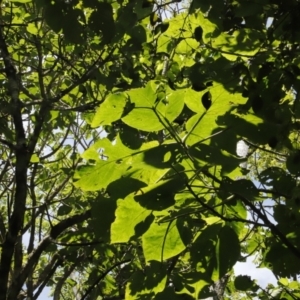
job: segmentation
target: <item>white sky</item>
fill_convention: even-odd
[[[254,258],[253,257],[249,257],[245,263],[239,262],[238,261],[234,267],[234,272],[236,276],[239,275],[246,275],[250,276],[253,280],[257,280],[257,284],[261,287],[264,288],[270,283],[274,285],[275,287],[277,284],[277,280],[274,275],[269,269],[265,268],[257,268],[255,264],[252,262]]]

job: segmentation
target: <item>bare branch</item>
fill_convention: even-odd
[[[104,279],[106,275],[112,271],[114,269],[119,266],[123,264],[125,264],[131,261],[131,259],[127,259],[120,262],[115,263],[112,267],[108,268],[104,273],[99,276],[93,284],[89,287],[81,298],[81,300],[87,299],[86,298],[97,285]]]
[[[18,292],[19,292],[25,282],[27,278],[29,273],[34,269],[42,253],[51,243],[54,240],[63,232],[68,228],[72,227],[74,225],[82,222],[86,220],[91,217],[91,209],[83,213],[75,215],[64,220],[53,226],[51,230],[49,235],[42,239],[36,249],[29,256],[25,265],[19,275],[9,286],[9,292],[7,300],[13,300],[17,299]]]
[[[11,149],[15,149],[15,145],[10,142],[5,140],[1,138],[0,137],[0,142],[5,145],[9,147]]]
[[[8,82],[10,99],[10,112],[13,118],[16,137],[16,151],[15,149],[16,159],[15,176],[16,188],[14,198],[14,203],[12,215],[9,221],[9,226],[6,238],[3,244],[0,262],[0,300],[6,300],[8,281],[9,283],[9,274],[14,251],[14,248],[18,238],[18,235],[23,226],[27,193],[27,188],[26,184],[27,176],[27,170],[30,157],[28,154],[27,149],[25,131],[23,125],[21,109],[22,109],[21,101],[19,99],[20,78],[18,78],[18,74],[9,54],[3,33],[3,29],[1,26],[0,31],[0,48],[5,68],[5,71]]]
[[[53,300],[60,300],[61,290],[64,284],[67,279],[84,257],[84,254],[82,254],[77,257],[76,261],[69,266],[66,266],[64,270],[64,274],[63,275],[57,283],[55,289],[53,297]]]
[[[42,283],[39,287],[36,293],[34,294],[33,299],[34,300],[38,299],[38,298],[44,289],[46,285],[54,274],[56,270],[62,263],[61,259],[60,261],[59,259],[52,268],[46,273],[45,274],[47,275]]]

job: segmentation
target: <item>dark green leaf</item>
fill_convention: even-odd
[[[57,214],[58,216],[62,216],[67,215],[72,211],[72,207],[67,205],[61,205],[58,209]]]
[[[245,291],[251,288],[254,284],[254,283],[249,276],[244,275],[240,275],[236,277],[234,283],[236,289],[243,291]]]
[[[199,42],[201,42],[203,33],[203,28],[202,30],[201,26],[199,26],[195,28],[194,31],[194,38]]]

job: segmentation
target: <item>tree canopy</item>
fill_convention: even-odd
[[[297,280],[300,270],[300,148],[299,144],[300,116],[299,90],[300,86],[300,0],[264,0],[191,0],[2,0],[0,10],[0,196],[0,300],[38,299],[45,287],[51,287],[53,299],[201,299],[212,296],[218,299],[300,299],[300,285]],[[258,266],[270,269],[278,279],[278,285],[263,288],[248,276],[234,276],[233,265],[253,255]],[[245,150],[242,155],[236,148],[243,143]]]

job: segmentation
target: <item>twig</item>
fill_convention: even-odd
[[[116,267],[129,262],[131,261],[131,259],[127,259],[120,262],[118,262],[111,267],[107,269],[104,273],[99,276],[93,284],[89,287],[81,298],[80,300],[85,300],[86,298],[91,292],[100,282],[100,281],[104,279],[106,275],[112,271]]]

